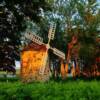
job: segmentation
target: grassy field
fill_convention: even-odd
[[[11,80],[1,80],[0,83],[0,100],[100,100],[100,81],[94,80],[90,81],[78,80],[71,80],[63,81],[59,80],[61,81],[56,81],[52,80],[46,83],[33,83],[27,84],[21,83],[18,79],[15,79]]]

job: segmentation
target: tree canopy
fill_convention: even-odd
[[[27,18],[28,17],[36,23],[40,23],[41,22],[41,18],[42,14],[41,10],[45,11],[44,12],[48,10],[51,10],[51,5],[45,0],[37,0],[39,1],[35,0],[1,0],[0,7],[1,8],[0,15],[1,15],[0,18],[0,24],[1,22],[0,27],[0,69],[4,70],[6,70],[10,67],[11,69],[11,66],[14,67],[14,62],[16,58],[18,61],[20,54],[19,56],[20,52],[21,38],[21,32],[25,30],[27,26],[24,24]],[[4,68],[5,66],[5,69]]]

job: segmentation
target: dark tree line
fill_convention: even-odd
[[[35,0],[1,0],[0,3],[0,10],[1,8],[0,15],[0,70],[11,71],[15,72],[15,60],[19,60],[20,58],[20,51],[21,39],[20,41],[21,36],[21,32],[25,30],[26,29],[26,25],[24,25],[25,19],[27,17],[29,17],[32,21],[33,19],[35,23],[39,23],[41,20],[40,12],[41,13],[40,9],[44,9],[42,10],[46,11],[51,9],[49,4],[45,1],[47,0],[37,0],[39,1]]]

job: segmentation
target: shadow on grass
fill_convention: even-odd
[[[88,77],[84,77],[80,76],[82,77],[78,77],[72,78],[74,77],[69,77],[65,79],[63,79],[60,77],[59,77],[55,79],[53,77],[49,80],[52,81],[54,81],[59,83],[60,82],[64,83],[69,82],[82,81],[86,81],[87,82],[96,80],[94,81],[100,81],[100,77],[92,77],[86,78]]]
[[[56,78],[56,79],[52,77],[51,77],[49,81],[45,82],[41,82],[43,83],[47,83],[51,81],[59,83],[59,82],[62,83],[70,82],[81,81],[86,81],[87,82],[96,80],[94,81],[100,81],[100,77],[90,77],[88,78],[84,77],[80,77],[72,78],[74,77],[69,77],[65,79],[63,79],[60,77]],[[1,79],[0,77],[0,82],[14,82],[21,81],[20,78],[20,77],[9,78],[3,77]],[[29,82],[32,83],[42,83],[40,82]]]
[[[19,77],[9,78],[2,77],[1,79],[0,77],[0,82],[15,82],[21,79]]]

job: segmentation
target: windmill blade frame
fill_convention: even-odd
[[[57,24],[53,23],[50,25],[50,27],[48,35],[49,40],[53,40],[55,35],[56,25]]]
[[[63,59],[65,59],[65,54],[61,51],[56,48],[54,48],[50,47],[50,48],[53,52],[53,53]]]
[[[24,36],[26,36],[24,37],[40,45],[45,44],[43,42],[43,38],[42,38],[34,33],[33,35],[31,32],[27,32],[27,34],[26,32]]]

